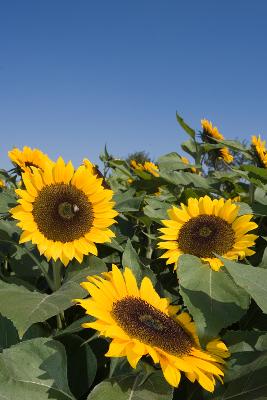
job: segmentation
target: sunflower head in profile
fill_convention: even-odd
[[[250,247],[254,245],[257,236],[248,232],[257,228],[257,224],[251,221],[252,215],[243,215],[238,217],[239,206],[230,199],[226,201],[222,198],[213,200],[207,195],[198,199],[194,198],[189,198],[187,206],[183,204],[178,208],[174,206],[168,212],[170,219],[161,221],[165,227],[159,230],[164,234],[159,237],[163,240],[158,244],[159,248],[168,250],[160,258],[167,258],[167,264],[175,263],[175,268],[181,254],[190,254],[199,257],[205,262],[209,263],[212,269],[216,271],[224,264],[217,256],[216,258],[216,254],[228,259],[235,260],[242,259],[255,253]]]
[[[46,165],[54,165],[53,161],[45,154],[41,150],[37,149],[31,149],[30,147],[24,146],[22,151],[17,148],[15,148],[7,153],[12,162],[18,167],[20,171],[25,172],[30,172],[32,167],[38,168],[39,169],[44,170]]]
[[[111,338],[111,342],[106,357],[126,357],[132,367],[136,368],[138,362],[142,356],[150,356],[155,364],[159,364],[168,383],[176,388],[179,384],[182,371],[191,382],[198,381],[202,387],[208,391],[213,392],[215,385],[215,377],[222,381],[224,359],[230,355],[224,343],[217,338],[208,343],[205,349],[201,349],[195,326],[188,313],[184,312],[177,314],[180,306],[170,306],[168,298],[161,298],[154,289],[151,281],[148,277],[144,277],[139,288],[132,272],[128,267],[123,273],[113,264],[111,272],[105,273],[101,276],[87,277],[88,281],[81,284],[91,296],[90,298],[76,300],[86,311],[88,315],[95,317],[96,321],[83,324],[84,328],[92,328],[100,332],[100,335]]]
[[[220,157],[219,158],[223,159],[225,162],[229,164],[229,163],[233,162],[234,158],[227,147],[224,147],[220,149],[219,150]]]
[[[109,189],[111,189],[110,188],[105,179],[103,175],[96,165],[91,162],[91,161],[86,158],[83,159],[83,164],[92,174],[101,179],[102,179],[102,184],[104,188]]]
[[[202,131],[202,137],[203,141],[207,141],[213,143],[212,139],[220,140],[224,140],[224,136],[220,133],[217,127],[213,126],[212,122],[211,122],[206,119],[202,119],[201,121]]]
[[[260,167],[267,168],[267,151],[265,143],[267,142],[263,141],[262,142],[260,135],[258,137],[254,136],[252,136],[251,141],[253,153],[256,157],[258,166]]]
[[[110,238],[116,235],[108,228],[115,222],[114,217],[118,214],[113,208],[114,204],[111,200],[113,195],[113,191],[103,188],[102,181],[89,171],[85,166],[80,166],[75,172],[71,162],[66,165],[61,157],[55,164],[46,166],[44,171],[33,167],[31,172],[22,174],[25,190],[21,189],[16,190],[19,205],[11,210],[12,217],[19,220],[18,226],[22,228],[23,232],[20,238],[20,243],[31,241],[36,244],[40,253],[45,255],[47,259],[61,260],[65,266],[75,257],[81,263],[84,255],[91,254],[97,255],[96,243],[111,242]]]
[[[139,171],[143,171],[148,172],[154,176],[157,177],[159,177],[159,172],[158,174],[159,169],[157,165],[150,161],[145,161],[144,164],[138,163],[137,164],[136,160],[131,160],[130,164],[133,169]]]

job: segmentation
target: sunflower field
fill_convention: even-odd
[[[101,167],[96,166],[86,157],[75,170],[70,160],[52,160],[40,150],[28,147],[9,149],[10,171],[0,170],[0,399],[7,400],[224,400],[267,400],[267,148],[260,136],[252,136],[251,143],[227,140],[209,120],[202,120],[197,131],[191,129],[177,113],[177,122],[188,135],[188,140],[173,152],[162,156],[153,162],[148,157],[119,159],[105,151],[100,155]]]

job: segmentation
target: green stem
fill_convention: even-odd
[[[249,190],[249,195],[250,205],[252,205],[254,203],[255,187],[253,183],[250,183]]]
[[[56,261],[52,260],[53,282],[54,280],[54,291],[60,290],[62,277],[61,275],[62,265],[59,259]],[[56,317],[57,321],[57,326],[58,330],[61,330],[63,327],[65,320],[64,312],[60,312]]]
[[[152,245],[152,241],[150,237],[150,232],[151,234],[150,227],[151,226],[147,227],[148,240],[146,252],[146,258],[151,259],[153,251]]]

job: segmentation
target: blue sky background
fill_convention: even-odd
[[[249,139],[251,134],[260,133],[266,138],[267,124],[267,1],[228,0],[220,1],[125,0],[101,1],[37,0],[0,1],[0,109],[1,167],[9,167],[7,152],[11,147],[27,145],[40,148],[54,159],[61,155],[67,160],[71,158],[76,166],[85,156],[96,162],[106,143],[110,152],[119,157],[127,156],[130,151],[147,150],[153,158],[171,151],[179,151],[179,144],[187,137],[176,123],[175,115],[176,109],[192,127],[198,128],[202,117],[210,118],[227,138]]]

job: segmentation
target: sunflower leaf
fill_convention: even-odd
[[[133,374],[118,376],[115,378],[108,379],[103,381],[95,387],[86,400],[105,400],[103,399],[113,400],[172,400],[173,390],[169,384],[165,380],[160,372],[150,374],[144,381],[144,375],[140,373],[138,374]]]
[[[138,281],[142,280],[141,279],[142,274],[141,269],[141,263],[139,258],[136,252],[131,243],[130,239],[128,239],[125,248],[122,258],[122,264],[124,268],[127,267],[131,269],[135,276]]]
[[[240,331],[230,331],[223,337],[231,353],[231,357],[228,363],[225,376],[225,384],[223,388],[221,385],[212,397],[212,400],[228,400],[232,399],[241,400],[265,400],[267,391],[266,375],[267,373],[267,347],[266,332]]]
[[[21,338],[31,325],[37,322],[42,322],[73,306],[73,299],[87,296],[86,295],[86,291],[80,286],[80,282],[86,279],[86,276],[96,274],[107,269],[100,267],[97,268],[89,267],[83,269],[79,272],[68,277],[68,280],[62,285],[60,289],[51,294],[45,294],[38,292],[29,290],[24,287],[0,281],[0,313],[11,320],[18,331]]]
[[[186,124],[181,116],[176,112],[176,117],[177,121],[187,134],[193,138],[194,139],[196,134],[195,131]]]
[[[254,267],[247,265],[240,264],[235,262],[223,259],[225,267],[236,283],[240,287],[244,289],[255,301],[264,313],[267,313],[267,288],[266,284],[267,280],[267,269],[258,267]]]
[[[229,275],[222,269],[219,271],[213,271],[207,264],[203,264],[198,258],[190,255],[182,255],[179,260],[177,272],[180,285],[180,293],[186,305],[196,324],[200,338],[204,341],[217,335],[221,329],[226,327],[239,320],[245,313],[249,306],[250,300],[249,295],[233,281]]]
[[[64,347],[58,342],[54,340],[43,338],[37,338],[23,342],[3,351],[0,355],[0,398],[7,400],[21,399],[22,400],[31,399],[46,400],[50,399],[61,400],[75,400],[74,396],[70,392],[67,379],[67,361]]]

